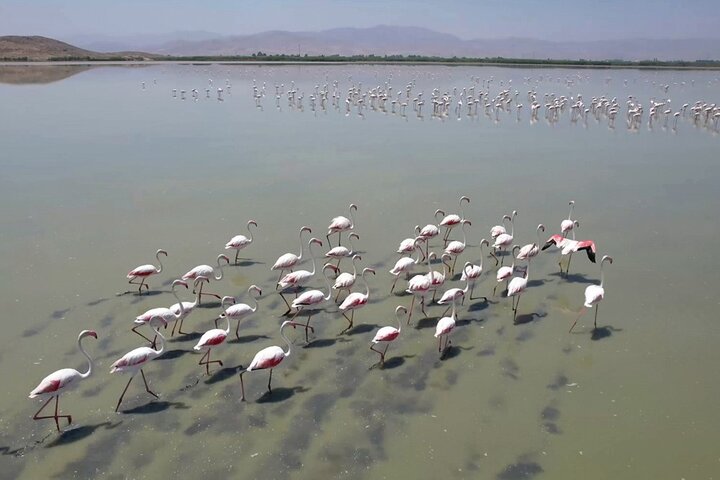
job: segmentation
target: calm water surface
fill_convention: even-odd
[[[0,279],[3,334],[0,338],[0,375],[6,392],[0,398],[0,464],[5,478],[137,478],[221,476],[240,478],[496,478],[500,479],[717,478],[720,471],[717,298],[720,176],[717,135],[681,117],[677,130],[660,124],[631,133],[624,123],[625,100],[633,94],[648,110],[650,99],[669,99],[674,112],[684,103],[718,101],[718,72],[524,69],[476,67],[158,65],[149,67],[49,67],[31,72],[0,66],[0,167]],[[599,266],[575,255],[568,279],[558,276],[558,252],[546,251],[533,262],[515,325],[508,300],[499,295],[460,307],[451,351],[440,361],[432,334],[443,307],[430,305],[428,320],[418,314],[390,349],[386,369],[371,368],[377,359],[368,345],[377,327],[394,324],[394,306],[410,304],[410,295],[388,295],[397,244],[412,234],[413,226],[432,222],[436,207],[454,212],[463,193],[473,200],[464,213],[473,223],[461,262],[480,259],[479,243],[504,214],[517,209],[515,236],[520,245],[534,241],[538,222],[555,232],[574,198],[579,237],[596,240],[599,251],[616,259],[606,270],[606,295],[594,333],[590,311],[571,335],[567,329],[581,309],[585,285],[599,281]],[[346,213],[351,201],[358,205],[356,229],[364,262],[379,272],[371,281],[371,304],[355,314],[356,329],[338,337],[346,322],[334,307],[315,315],[316,341],[305,349],[301,331],[289,331],[296,348],[274,375],[274,395],[265,396],[266,371],[245,375],[248,402],[241,403],[237,371],[263,347],[283,343],[277,331],[284,308],[269,268],[281,253],[299,250],[298,228],[308,224],[321,239],[331,217]],[[112,411],[128,377],[108,374],[110,363],[143,341],[129,330],[135,316],[150,308],[174,303],[168,284],[195,265],[213,262],[227,240],[252,218],[260,224],[255,241],[213,290],[247,300],[247,287],[255,282],[264,289],[259,311],[241,326],[241,337],[213,351],[225,364],[205,376],[191,347],[221,311],[215,302],[204,305],[185,320],[185,328],[199,334],[170,339],[167,354],[144,369],[160,401],[145,394],[139,377],[131,384],[120,415]],[[341,92],[361,82],[364,90],[388,82],[397,90],[415,80],[414,92],[479,86],[492,77],[491,96],[509,87],[526,106],[518,122],[514,109],[501,115],[439,119],[378,112],[309,108],[314,86],[337,81]],[[97,362],[94,375],[60,400],[62,410],[73,415],[73,428],[58,436],[51,421],[30,420],[40,404],[26,396],[45,375],[60,367],[86,368],[74,344],[78,331],[96,328],[100,339],[85,342]],[[571,123],[566,112],[557,124],[530,123],[527,93],[532,87],[540,94],[617,98],[622,108],[613,131],[604,122]],[[163,273],[151,280],[152,295],[124,294],[128,269],[152,261],[157,248],[169,251]],[[303,110],[275,100],[275,85],[293,83],[305,96]],[[490,296],[495,282],[494,262],[486,259],[486,271],[475,292]],[[267,91],[259,108],[252,97],[253,81]],[[214,90],[231,82],[220,103]],[[172,97],[172,89],[187,90],[186,100]],[[214,80],[211,99],[204,98],[209,78]]]

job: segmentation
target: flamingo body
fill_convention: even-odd
[[[452,332],[455,327],[456,323],[454,317],[442,317],[438,322],[436,326],[436,330],[434,336],[435,338],[439,338],[439,337],[448,335]]]
[[[585,301],[584,306],[588,308],[592,307],[601,301],[604,297],[604,287],[597,285],[589,285],[585,291]]]
[[[385,326],[380,329],[375,335],[371,342],[375,344],[382,342],[390,342],[395,340],[400,335],[400,331],[396,328],[391,326]]]
[[[248,366],[247,371],[259,370],[273,368],[280,364],[286,355],[282,348],[278,346],[271,346],[265,348],[257,353],[254,357],[250,365]]]
[[[227,331],[220,329],[212,329],[205,332],[201,337],[198,342],[193,348],[194,350],[199,351],[205,348],[209,348],[221,344],[226,340],[228,333]]]

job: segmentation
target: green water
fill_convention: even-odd
[[[497,478],[501,479],[716,478],[720,469],[718,386],[714,373],[720,358],[717,308],[718,256],[714,255],[720,200],[717,134],[682,117],[676,131],[659,123],[630,133],[624,122],[625,100],[634,94],[648,110],[650,99],[670,99],[675,112],[684,103],[717,101],[718,72],[382,66],[316,66],[158,65],[53,71],[49,66],[26,83],[12,70],[12,83],[0,83],[0,252],[3,334],[0,338],[0,376],[6,389],[0,400],[0,465],[6,478],[136,478],[224,476],[239,478]],[[461,262],[480,259],[479,243],[504,214],[517,209],[515,239],[520,245],[534,241],[538,222],[556,232],[573,198],[579,238],[590,238],[616,262],[606,266],[605,291],[595,333],[589,311],[570,335],[568,329],[582,307],[584,286],[599,281],[599,265],[574,255],[568,279],[558,276],[558,252],[544,252],[531,264],[530,281],[514,325],[508,298],[492,295],[496,267],[490,258],[476,293],[490,297],[460,307],[451,350],[441,361],[432,332],[445,307],[429,306],[427,320],[418,311],[388,352],[388,367],[371,369],[378,358],[368,347],[377,327],[395,324],[394,307],[410,304],[410,295],[388,295],[397,245],[419,224],[431,223],[436,207],[453,213],[462,194],[472,198],[464,213],[473,223]],[[350,202],[358,204],[356,228],[364,265],[377,268],[371,283],[371,303],[357,312],[351,335],[337,335],[348,324],[333,306],[314,316],[315,341],[305,349],[302,331],[287,330],[296,346],[273,376],[274,395],[266,396],[267,371],[244,375],[248,401],[242,404],[237,369],[264,347],[284,344],[277,331],[285,305],[273,289],[277,275],[268,269],[280,254],[299,251],[298,229],[307,224],[322,241],[331,217],[346,214]],[[259,223],[254,242],[211,289],[248,301],[247,287],[256,282],[264,291],[258,312],[241,326],[241,337],[212,351],[225,365],[206,376],[191,348],[221,310],[211,301],[188,317],[184,328],[199,335],[173,338],[167,345],[170,354],[147,365],[145,373],[159,401],[145,393],[139,375],[130,386],[119,415],[112,411],[128,377],[108,373],[111,362],[144,342],[130,331],[134,317],[148,309],[174,303],[168,284],[197,264],[210,263],[251,218]],[[389,81],[396,91],[415,80],[414,93],[468,87],[492,76],[491,97],[506,87],[517,91],[525,107],[518,122],[515,114],[439,119],[417,117],[409,105],[406,118],[386,112],[309,108],[314,86],[338,81],[342,97],[354,82],[368,89]],[[100,338],[84,343],[96,361],[96,372],[75,391],[61,396],[60,409],[73,415],[73,429],[58,436],[51,421],[31,420],[40,403],[26,397],[44,376],[60,367],[86,368],[74,344],[79,330],[96,329]],[[617,98],[622,108],[614,130],[593,120],[571,124],[567,112],[557,124],[530,123],[527,90],[558,95]],[[150,280],[152,295],[127,295],[126,272],[152,260],[157,248],[169,251],[163,272]],[[291,108],[284,96],[276,108],[275,85],[292,83],[305,93],[304,109]],[[253,80],[267,92],[258,109],[252,96]],[[219,103],[214,90],[228,79],[233,86]],[[172,89],[187,89],[186,100],[172,97]],[[209,78],[214,80],[210,99],[204,98]],[[325,288],[319,276],[309,285]]]

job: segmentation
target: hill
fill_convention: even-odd
[[[140,60],[149,59],[153,55],[137,52],[117,52],[101,53],[79,48],[61,41],[41,36],[0,36],[0,61],[15,61],[19,60],[36,61],[81,60]]]

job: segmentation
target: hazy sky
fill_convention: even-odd
[[[268,30],[319,30],[345,26],[364,27],[381,24],[419,26],[454,34],[462,38],[485,38],[519,36],[558,40],[604,39],[645,37],[652,38],[720,37],[720,0],[392,0],[318,0],[296,1],[263,0],[96,0],[0,0],[0,34],[37,34],[62,38],[85,34],[127,35],[154,33],[167,33],[180,30],[202,30],[226,34],[245,34]]]

